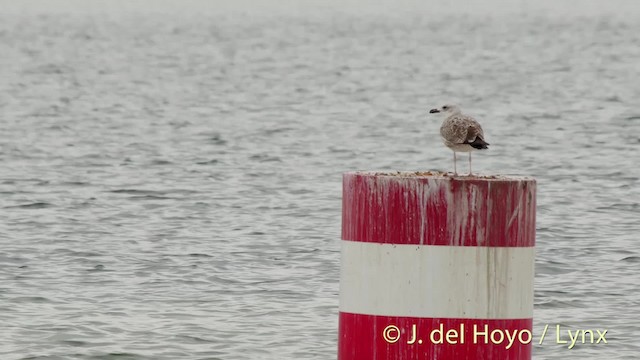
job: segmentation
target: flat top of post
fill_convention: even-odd
[[[438,171],[355,171],[353,172],[347,172],[346,174],[369,177],[388,177],[425,179],[430,178],[444,179],[467,180],[510,181],[535,181],[534,177],[524,176],[504,175],[472,174],[471,176],[463,174],[454,175],[453,173],[442,172]]]

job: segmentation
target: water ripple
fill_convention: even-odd
[[[0,106],[2,110],[0,150],[0,299],[2,359],[154,359],[335,359],[339,283],[341,173],[352,170],[451,170],[451,153],[441,145],[437,125],[426,110],[445,102],[456,102],[481,119],[492,150],[474,156],[474,168],[481,172],[530,175],[538,178],[538,199],[534,339],[546,323],[579,328],[609,328],[612,335],[608,346],[581,347],[576,358],[636,359],[640,346],[629,334],[640,332],[640,289],[637,245],[640,173],[634,157],[640,144],[639,89],[633,76],[640,61],[638,15],[607,3],[592,13],[573,2],[528,2],[522,14],[500,15],[503,5],[484,15],[474,11],[437,11],[430,5],[423,11],[388,11],[372,17],[360,2],[353,13],[297,13],[293,16],[206,14],[184,8],[167,14],[152,12],[99,16],[43,10],[41,15],[21,10],[10,16],[0,11]],[[567,350],[536,342],[533,354],[540,359],[566,359]],[[584,17],[570,15],[567,9],[585,12]]]

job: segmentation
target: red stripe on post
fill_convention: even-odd
[[[486,359],[515,360],[531,358],[532,326],[532,319],[447,319],[379,316],[345,313],[341,312],[339,320],[339,341],[338,358],[353,360],[390,360],[394,359],[411,360],[450,359]]]
[[[450,360],[531,360],[536,199],[536,183],[534,179],[518,177],[451,177],[440,174],[397,173],[346,173],[343,179],[342,248],[338,360],[410,360],[427,359]],[[438,343],[438,335],[445,337],[443,343]]]
[[[527,178],[494,178],[427,176],[415,176],[367,173],[348,173],[343,176],[343,199],[342,240],[382,243],[461,246],[518,247],[531,247],[535,245],[535,180]]]

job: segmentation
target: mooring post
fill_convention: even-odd
[[[441,173],[389,173],[356,172],[343,175],[342,234],[338,360],[491,360],[531,360],[535,242],[536,182],[533,178],[497,176],[451,176]]]

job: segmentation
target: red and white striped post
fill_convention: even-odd
[[[338,360],[490,360],[531,359],[532,335],[536,190],[536,182],[532,178],[495,176],[487,177],[452,177],[439,173],[374,173],[359,172],[345,174],[343,178],[343,203]]]

